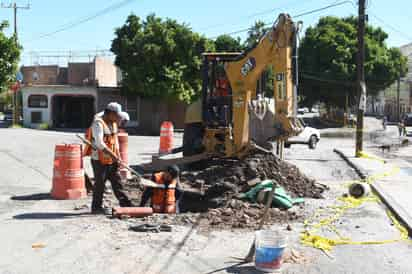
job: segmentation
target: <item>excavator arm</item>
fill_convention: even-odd
[[[293,81],[292,56],[295,39],[297,32],[297,28],[288,14],[281,14],[273,26],[257,43],[254,47],[243,54],[236,60],[225,63],[225,70],[232,89],[233,117],[233,133],[232,148],[226,148],[228,154],[235,154],[239,153],[246,148],[250,140],[249,135],[249,111],[251,100],[256,97],[256,84],[262,72],[270,65],[273,67],[273,72],[275,77],[274,82],[275,116],[274,116],[273,127],[277,128],[277,135],[273,137],[278,140],[283,140],[300,132],[301,128],[300,124],[294,117],[297,97]],[[226,141],[226,146],[231,145]]]

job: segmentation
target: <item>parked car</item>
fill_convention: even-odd
[[[320,133],[317,129],[307,126],[303,120],[303,119],[299,118],[299,121],[304,125],[304,129],[299,135],[289,138],[285,143],[285,147],[289,147],[293,144],[306,144],[308,145],[310,149],[315,149],[317,144],[320,140]]]
[[[412,135],[412,114],[407,114],[404,120],[405,130],[407,136],[408,136]]]
[[[13,122],[13,112],[9,110],[5,111],[2,116],[1,114],[0,116],[0,120],[2,121],[9,122]],[[20,121],[18,122],[22,122],[23,120],[22,116],[20,116]]]
[[[303,115],[305,113],[305,109],[303,108],[298,108],[297,113],[301,115]]]
[[[4,121],[11,122],[13,119],[13,115],[12,111],[5,111],[4,114]]]

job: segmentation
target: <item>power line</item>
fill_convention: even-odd
[[[381,18],[374,13],[370,11],[369,13],[376,19],[382,23],[382,24],[391,29],[399,35],[404,38],[408,40],[412,41],[412,36],[410,36],[406,33],[398,29],[392,25],[386,22]]]
[[[320,8],[308,11],[292,16],[292,18],[296,18],[308,15],[322,11],[328,9],[339,6],[349,3],[353,5],[353,2],[348,0],[346,1],[342,1],[337,3],[331,4],[327,6]],[[245,32],[253,29],[254,28],[250,27],[248,28],[247,28],[231,32],[222,34],[223,35],[232,35]],[[262,26],[265,27],[269,26],[273,24],[271,21],[270,23],[266,23]],[[210,39],[216,39],[216,38],[221,35],[210,37]]]
[[[77,20],[73,22],[68,23],[61,26],[56,30],[52,32],[43,34],[36,38],[32,39],[26,42],[30,42],[38,40],[44,38],[52,36],[60,32],[62,32],[92,20],[98,17],[102,16],[118,9],[128,4],[135,0],[124,0],[117,3],[115,3],[93,14]]]
[[[288,5],[281,7],[274,8],[251,14],[247,15],[242,18],[246,19],[250,19],[255,17],[272,13],[283,9],[287,9],[295,6],[302,3],[302,1],[300,0],[292,2],[290,5]],[[233,23],[226,22],[224,23],[223,23],[207,26],[203,28],[199,29],[199,31],[203,31],[216,28],[219,27],[226,26]],[[306,3],[315,1],[313,0],[307,0]]]
[[[1,8],[6,8],[15,10],[14,11],[14,32],[15,38],[17,41],[17,11],[20,9],[26,9],[26,10],[30,9],[30,4],[28,4],[25,6],[18,6],[15,1],[13,4],[6,5],[3,3],[1,3]]]
[[[308,15],[316,13],[327,9],[349,3],[353,5],[353,2],[348,0],[349,1],[342,1],[337,3],[331,4],[327,6],[320,8],[305,12],[302,13],[297,15],[292,16],[293,18],[297,18]]]

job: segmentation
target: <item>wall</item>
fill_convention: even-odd
[[[117,87],[118,83],[118,79],[117,68],[112,62],[113,61],[100,57],[96,57],[94,61],[93,68],[93,72],[92,74],[94,78],[93,78],[99,86],[104,87]]]
[[[68,84],[71,85],[82,85],[89,84],[89,82],[93,82],[94,80],[93,76],[90,74],[90,70],[91,64],[89,63],[69,63],[68,66]]]
[[[23,111],[23,122],[24,126],[29,127],[38,128],[40,124],[42,123],[46,123],[50,126],[52,126],[52,97],[55,95],[72,95],[76,96],[83,95],[88,95],[92,96],[96,99],[97,95],[96,89],[92,87],[81,87],[59,86],[26,86],[21,89],[22,93]],[[48,98],[48,108],[28,108],[28,97],[31,95],[46,95]],[[33,124],[31,122],[31,111],[42,112],[42,121],[41,123]],[[95,99],[95,108],[97,108],[97,100]]]
[[[58,78],[59,74],[59,67],[56,65],[52,65],[48,66],[25,66],[21,68],[21,71],[23,75],[23,83],[26,84],[34,84],[41,85],[50,84],[52,85],[59,84]],[[38,76],[38,78],[34,79],[34,75]]]
[[[140,107],[140,100],[137,96],[127,97],[120,95],[120,88],[106,87],[98,87],[98,98],[97,107],[98,111],[103,111],[109,102],[117,102],[122,105],[122,110],[129,113],[131,119],[127,125],[127,127],[136,129],[139,125],[140,121],[139,111]]]
[[[184,129],[184,124],[185,112],[187,105],[183,103],[179,102],[162,100],[163,101],[152,99],[141,99],[140,108],[139,110],[140,116],[138,131],[143,134],[148,135],[158,135],[160,132],[160,126],[163,121],[171,121],[174,125],[174,129]]]
[[[184,121],[186,106],[186,104],[172,101],[166,102],[168,101],[133,97],[126,97],[121,95],[119,88],[98,87],[98,111],[102,111],[109,102],[117,102],[121,104],[124,111],[126,111],[131,115],[131,120],[128,124],[129,131],[135,133],[146,135],[158,135],[160,130],[160,126],[163,121],[172,121],[176,129],[184,129]],[[137,110],[136,119],[133,119],[132,111],[129,110]]]

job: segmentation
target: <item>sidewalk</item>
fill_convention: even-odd
[[[343,158],[348,161],[350,165],[354,166],[358,173],[364,174],[365,177],[372,178],[373,182],[371,186],[375,192],[379,195],[382,200],[392,211],[395,215],[406,227],[408,229],[409,235],[412,235],[412,201],[411,197],[412,193],[412,165],[401,159],[384,159],[385,163],[381,161],[378,158],[374,159],[375,155],[368,153],[372,158],[355,158],[353,150],[341,149]]]

